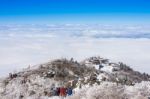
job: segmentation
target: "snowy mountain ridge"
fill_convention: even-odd
[[[42,64],[30,67],[27,68],[19,72],[15,73],[10,73],[8,77],[5,78],[0,80],[0,99],[49,99],[54,98],[52,99],[62,98],[58,96],[53,96],[51,95],[51,91],[50,89],[54,87],[62,87],[60,86],[70,87],[74,90],[74,94],[65,98],[70,99],[147,99],[150,94],[150,75],[143,73],[143,74],[134,70],[125,64],[121,63],[123,62],[115,63],[111,62],[107,59],[106,59],[99,57],[91,57],[79,62],[75,61],[72,57],[70,60],[64,59],[66,58],[53,60],[52,61]],[[114,91],[115,89],[115,92],[109,92],[110,90]],[[90,93],[91,91],[95,92],[97,93]],[[45,94],[45,92],[47,93],[49,94]],[[118,93],[123,92],[120,94]]]

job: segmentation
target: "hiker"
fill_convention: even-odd
[[[102,70],[100,69],[104,67],[104,66],[100,64],[99,65],[99,70]]]
[[[52,95],[55,96],[59,96],[60,92],[60,88],[58,88],[54,87],[52,91]]]
[[[9,78],[11,78],[12,79],[17,77],[18,76],[15,72],[14,74],[10,73],[9,74]]]
[[[67,89],[67,95],[70,96],[73,94],[72,88],[70,87],[68,88]]]
[[[13,76],[11,77],[15,78],[19,75],[15,74],[17,73],[11,75]]]
[[[50,93],[49,91],[50,95],[48,96],[54,96],[54,88],[50,88]]]
[[[65,87],[61,87],[60,90],[60,96],[65,97],[66,97],[66,88]]]
[[[50,90],[50,92],[51,96],[55,96],[56,92],[55,84],[52,84]]]
[[[56,96],[59,96],[60,92],[60,88],[58,86],[56,89]]]
[[[13,79],[13,77],[12,73],[9,73],[9,78]]]

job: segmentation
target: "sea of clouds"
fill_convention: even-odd
[[[12,71],[21,69],[30,66],[28,65],[33,65],[45,62],[52,59],[65,57],[69,58],[73,57],[77,60],[81,60],[90,56],[98,55],[103,57],[108,58],[116,62],[121,61],[129,65],[136,70],[144,72],[150,73],[150,66],[149,68],[150,60],[150,26],[146,25],[111,25],[89,24],[25,24],[21,25],[15,24],[11,24],[7,25],[0,25],[0,75],[5,75]]]

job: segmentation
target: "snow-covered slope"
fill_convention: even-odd
[[[115,63],[111,62],[107,59],[106,59],[99,57],[91,57],[86,59],[81,62],[74,61],[73,58],[69,60],[65,59],[58,59],[42,64],[30,67],[19,72],[12,74],[10,73],[8,77],[3,79],[0,79],[0,99],[46,99],[51,98],[55,99],[60,98],[55,96],[45,95],[44,92],[50,93],[51,91],[50,89],[54,87],[59,87],[63,86],[67,87],[71,86],[74,89],[75,93],[73,96],[67,97],[65,98],[72,99],[143,99],[149,96],[150,94],[150,84],[149,79],[150,81],[150,76],[147,74],[143,73],[143,74],[133,70],[128,66],[120,62],[119,63]],[[79,83],[82,87],[80,89],[78,85]],[[92,92],[96,92],[97,93],[92,93]],[[74,82],[70,84],[70,82]],[[141,97],[143,98],[138,98]]]

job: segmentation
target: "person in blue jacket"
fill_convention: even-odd
[[[68,88],[67,89],[67,95],[70,96],[73,94],[72,88],[70,87]]]

